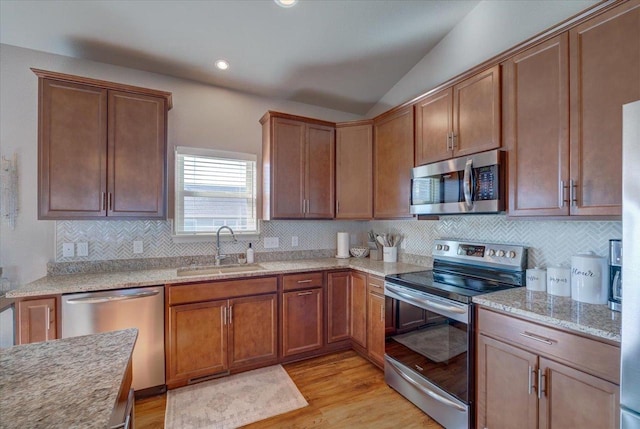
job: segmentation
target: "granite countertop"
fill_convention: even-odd
[[[30,297],[92,291],[128,288],[156,285],[239,278],[323,270],[344,269],[354,269],[378,276],[424,270],[425,266],[402,263],[387,263],[366,258],[350,258],[346,259],[328,258],[315,259],[291,260],[275,262],[261,262],[257,264],[263,269],[233,273],[178,276],[176,268],[147,270],[47,276],[7,292],[7,297],[11,298]]]
[[[47,428],[103,428],[108,427],[137,337],[137,329],[118,331],[16,346],[0,351],[0,427]]]
[[[552,326],[568,329],[577,332],[619,343],[621,342],[621,313],[611,311],[607,305],[597,305],[578,302],[570,298],[551,295],[544,292],[536,292],[530,291],[525,288],[517,288],[474,297],[473,302],[486,307],[517,315]]]

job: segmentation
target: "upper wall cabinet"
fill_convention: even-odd
[[[509,215],[516,216],[599,215],[614,216],[621,215],[622,105],[640,98],[640,2],[633,0],[583,23],[569,31],[513,57],[504,64],[505,79],[504,84],[505,101],[504,118],[505,145],[509,148]]]
[[[361,121],[336,125],[336,218],[343,219],[356,219],[367,220],[373,217],[373,194],[372,190],[373,180],[373,129],[371,121]]]
[[[411,175],[414,159],[414,129],[413,112],[411,105],[391,113],[383,115],[374,120],[374,217],[378,219],[401,218],[411,217],[410,208]]]
[[[171,93],[152,90],[34,69],[39,78],[38,219],[70,219],[129,218],[166,219],[166,142],[167,112],[171,105]]]
[[[308,218],[317,219],[330,219],[334,217],[335,125],[332,123],[269,111],[260,119],[263,129],[263,220]]]
[[[497,148],[501,146],[500,107],[500,67],[496,65],[451,87],[430,95],[414,104],[416,122],[415,139],[415,166],[420,165]]]

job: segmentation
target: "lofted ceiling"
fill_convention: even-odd
[[[365,114],[469,12],[480,2],[475,0],[301,0],[293,8],[281,8],[271,0],[240,0],[186,1],[164,0],[115,1],[0,0],[0,43],[170,75],[267,97],[301,102],[361,115]],[[228,60],[231,68],[223,72],[212,66],[219,57]]]

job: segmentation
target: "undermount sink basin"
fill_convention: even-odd
[[[210,275],[234,273],[250,272],[264,270],[264,268],[256,263],[251,265],[242,265],[205,267],[183,268],[177,269],[177,276],[189,276]]]

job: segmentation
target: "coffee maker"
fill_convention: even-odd
[[[620,312],[622,308],[622,243],[620,239],[611,239],[609,246],[609,270],[610,274],[609,279],[609,307],[611,310]]]

